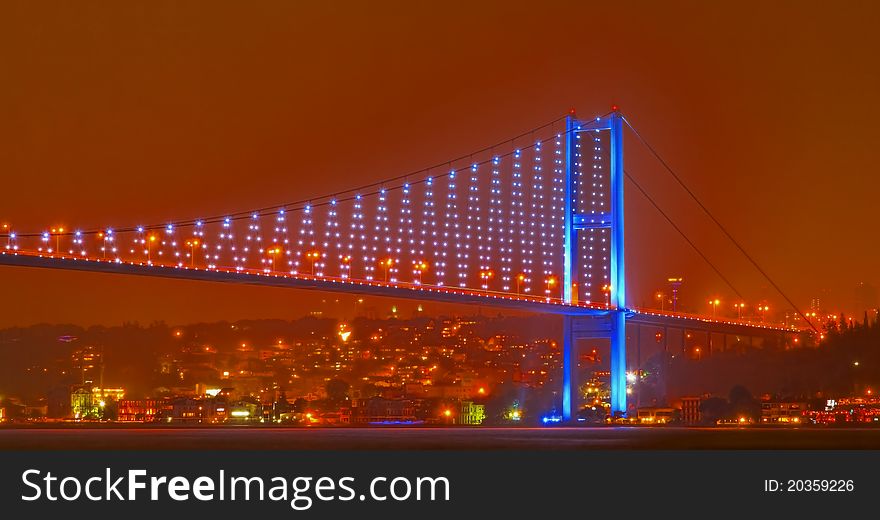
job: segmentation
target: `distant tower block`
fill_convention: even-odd
[[[681,277],[671,277],[667,279],[672,292],[672,311],[675,312],[677,311],[678,292],[683,280]]]

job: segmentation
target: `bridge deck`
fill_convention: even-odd
[[[39,255],[19,252],[15,254],[3,252],[0,256],[0,265],[84,271],[117,274],[147,276],[303,289],[444,302],[449,303],[502,307],[531,312],[570,315],[599,316],[607,314],[608,309],[603,306],[565,304],[559,299],[450,287],[351,279],[271,272],[262,272],[257,270],[211,269],[172,266],[157,264],[118,262],[85,258]]]
[[[362,280],[249,270],[225,269],[208,269],[158,264],[121,262],[98,259],[45,255],[19,251],[14,253],[0,251],[0,265],[83,271],[116,274],[145,276],[314,290],[462,304],[499,307],[522,311],[547,314],[600,317],[607,315],[610,309],[604,305],[590,304],[570,304],[556,298],[487,291],[462,288]],[[799,331],[794,329],[677,313],[663,313],[649,310],[629,309],[627,322],[738,334],[753,334],[773,331],[790,333]]]

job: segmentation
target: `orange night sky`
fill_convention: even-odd
[[[27,232],[54,225],[121,226],[259,207],[312,196],[414,170],[502,140],[576,108],[581,115],[604,113],[615,103],[760,262],[804,308],[815,295],[847,310],[857,281],[880,286],[880,244],[876,237],[876,201],[880,188],[878,135],[880,78],[880,6],[870,2],[607,2],[441,2],[430,7],[420,3],[268,2],[157,2],[143,4],[6,2],[0,11],[0,221]],[[338,316],[353,312],[353,298],[287,290],[0,267],[0,327],[44,322],[103,323],[293,317],[317,308]],[[707,295],[731,301],[729,290],[630,185],[627,190],[627,243],[630,301],[644,304],[669,275],[684,276],[683,303],[703,313]],[[783,303],[630,134],[626,142],[627,167],[754,303],[764,299],[780,310]],[[375,299],[369,305],[390,307],[392,301]],[[430,303],[427,312],[454,310]]]

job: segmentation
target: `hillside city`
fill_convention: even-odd
[[[539,316],[399,316],[394,306],[388,316],[333,319],[317,313],[294,320],[261,320],[173,326],[161,323],[85,328],[67,325],[40,325],[0,330],[0,348],[5,363],[0,369],[0,419],[10,424],[60,422],[338,426],[371,425],[551,425],[559,422],[562,355],[557,339],[562,328],[558,318]],[[629,356],[627,377],[630,408],[627,419],[608,416],[607,341],[582,342],[578,355],[580,423],[680,424],[871,424],[880,419],[880,402],[873,393],[880,390],[880,327],[875,310],[859,320],[828,314],[820,343],[805,341],[798,348],[765,340],[727,351],[710,351],[701,336],[688,334],[683,349],[664,344],[661,330]]]

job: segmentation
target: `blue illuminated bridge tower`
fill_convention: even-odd
[[[588,121],[579,121],[572,114],[566,118],[565,197],[564,220],[563,300],[568,303],[577,303],[578,272],[586,268],[583,257],[578,252],[579,236],[583,230],[605,229],[610,239],[609,266],[609,282],[606,287],[608,310],[595,310],[592,314],[566,314],[563,318],[563,384],[562,405],[563,421],[572,421],[578,382],[576,340],[582,339],[610,338],[610,405],[612,414],[625,413],[627,409],[626,396],[626,325],[624,231],[624,206],[623,117],[616,109],[608,115]],[[585,188],[581,177],[576,170],[579,166],[579,135],[583,133],[608,132],[608,172],[593,173],[593,179],[608,186],[609,206],[597,211],[584,209],[582,202],[596,196],[595,187]]]

